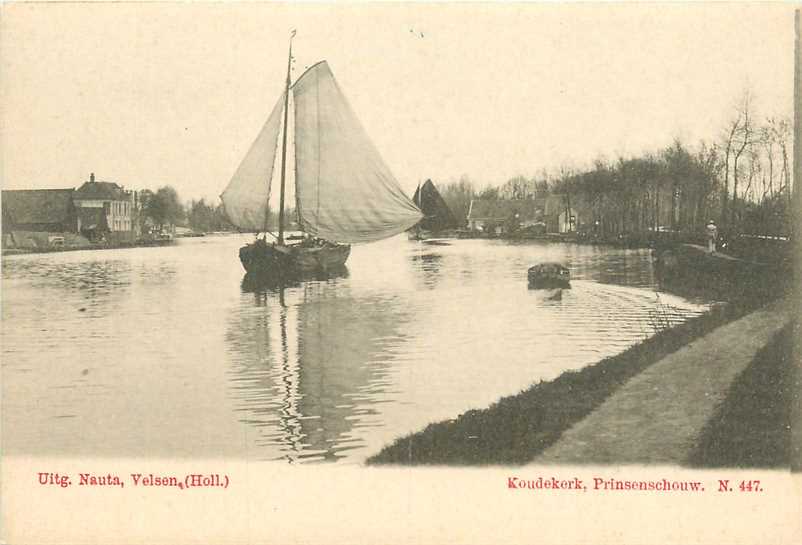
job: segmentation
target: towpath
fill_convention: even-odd
[[[703,426],[713,414],[717,405],[723,400],[734,378],[749,365],[755,355],[791,318],[791,306],[787,300],[779,300],[759,310],[717,329],[664,358],[627,382],[593,412],[564,433],[557,442],[534,459],[533,464],[565,463],[570,464],[683,464]]]

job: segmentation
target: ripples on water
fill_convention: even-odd
[[[708,308],[704,304],[657,292],[649,252],[573,245],[462,240],[439,246],[396,239],[354,248],[347,269],[326,278],[271,287],[244,279],[236,251],[247,236],[187,239],[169,247],[4,257],[2,293],[3,438],[4,452],[30,454],[231,457],[301,461],[361,461],[394,438],[472,408],[484,407],[500,398],[621,351],[668,323],[677,323]],[[532,263],[561,260],[571,268],[572,288],[557,299],[549,292],[527,289],[526,270]]]

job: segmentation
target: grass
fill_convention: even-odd
[[[655,335],[619,354],[577,371],[568,371],[551,381],[539,383],[516,395],[504,398],[486,409],[468,411],[455,419],[431,424],[421,431],[399,439],[368,460],[368,464],[447,465],[483,465],[498,464],[513,465],[527,463],[558,440],[564,431],[585,417],[628,380],[662,358],[717,327],[746,314],[757,305],[745,300],[716,307],[709,312],[670,329],[662,329]]]
[[[687,464],[694,467],[774,468],[790,466],[791,419],[793,348],[793,335],[800,336],[799,323],[794,321],[773,337],[769,344],[759,351],[750,365],[735,379],[724,401],[702,430],[696,446],[688,457]]]

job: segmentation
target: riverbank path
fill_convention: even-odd
[[[683,464],[704,425],[725,397],[733,380],[751,363],[756,354],[791,318],[791,303],[785,299],[776,301],[761,309],[728,324],[722,326],[657,362],[625,383],[599,407],[563,434],[557,442],[533,460],[533,464]]]

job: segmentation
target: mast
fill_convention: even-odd
[[[288,103],[291,80],[292,46],[292,39],[297,31],[293,30],[290,37],[287,73],[285,92],[284,117],[284,123],[282,139],[281,181],[280,190],[279,217],[278,243],[283,245],[284,241],[283,233],[284,231],[284,209],[285,187],[287,135],[288,129]]]
[[[794,126],[793,133],[794,137],[793,152],[793,193],[787,188],[792,197],[789,213],[791,217],[790,238],[795,248],[790,249],[790,254],[795,256],[794,276],[795,310],[797,314],[802,306],[802,238],[802,209],[800,205],[802,201],[802,178],[802,12],[798,8],[795,13],[795,51],[794,74]],[[802,466],[800,455],[802,451],[802,433],[797,425],[792,427],[791,434],[791,470],[799,471]],[[802,384],[802,364],[799,359],[802,352],[802,342],[799,335],[793,335],[794,340],[792,353],[796,360],[793,387],[797,392]],[[797,423],[802,411],[802,398],[796,395],[790,417]]]

